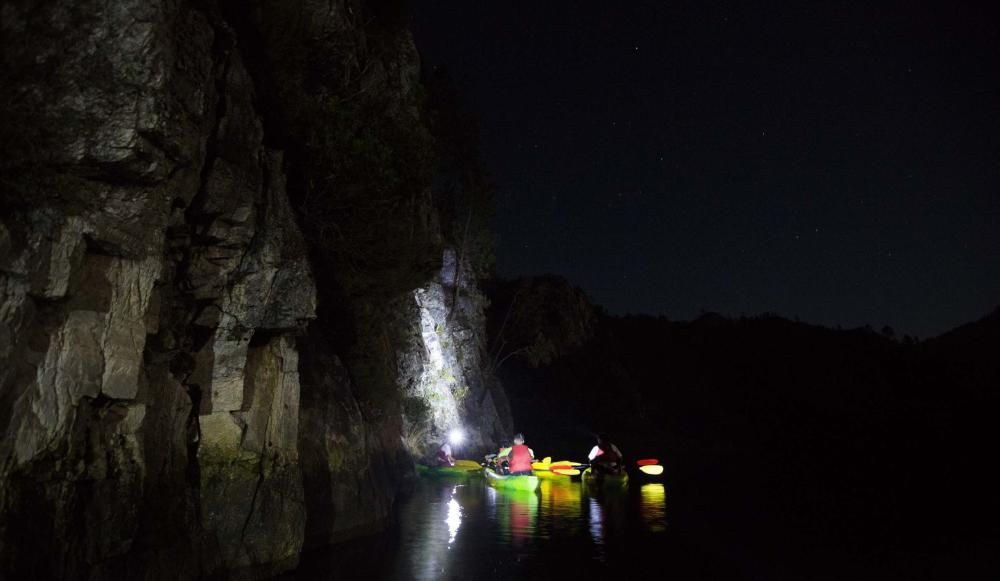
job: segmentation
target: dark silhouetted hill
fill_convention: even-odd
[[[912,569],[929,558],[938,567],[954,554],[997,539],[998,481],[993,475],[1000,378],[1000,315],[996,313],[922,344],[865,328],[840,331],[772,316],[732,318],[710,313],[684,323],[651,316],[607,316],[563,280],[547,278],[498,283],[492,292],[491,343],[499,352],[499,374],[511,398],[515,423],[544,454],[584,457],[595,431],[609,431],[630,457],[657,456],[665,460],[674,516],[691,527],[718,527],[710,534],[748,535],[747,544],[796,547],[801,564],[828,557],[867,573],[888,565],[887,573],[922,578]],[[540,337],[552,359],[527,357]],[[568,322],[582,313],[586,321]]]

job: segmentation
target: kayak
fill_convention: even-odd
[[[600,486],[607,489],[625,488],[628,484],[629,478],[627,471],[617,475],[611,475],[602,473],[598,474],[593,473],[591,468],[587,468],[581,475],[581,480],[585,483],[592,486]]]
[[[474,467],[466,461],[457,461],[455,466],[429,466],[421,464],[416,464],[417,471],[421,476],[434,477],[452,477],[463,478],[476,475],[482,473],[482,467],[477,464]]]
[[[497,488],[513,490],[533,491],[537,489],[539,485],[539,477],[532,475],[507,475],[499,474],[488,468],[484,470],[489,484]]]

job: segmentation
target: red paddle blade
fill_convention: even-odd
[[[638,466],[644,466],[655,465],[659,464],[658,460],[656,459],[641,459],[636,462]]]

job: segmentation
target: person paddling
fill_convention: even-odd
[[[505,474],[509,473],[509,456],[512,449],[512,445],[502,445],[495,457],[494,461],[496,468],[499,473]]]
[[[590,460],[593,472],[617,475],[621,473],[623,469],[623,458],[621,453],[617,446],[611,443],[606,434],[601,434],[597,436],[597,443],[589,453],[588,458]]]
[[[454,466],[455,462],[452,453],[452,449],[450,444],[446,442],[447,443],[442,444],[437,453],[436,462],[438,466]]]
[[[509,461],[509,471],[511,475],[532,475],[532,470],[531,464],[534,460],[534,456],[533,452],[525,443],[523,434],[519,433],[514,436],[513,444],[508,455]]]

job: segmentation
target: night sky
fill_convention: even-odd
[[[552,273],[564,275],[612,313],[660,313],[672,319],[690,319],[703,310],[738,316],[771,312],[829,326],[891,325],[899,332],[928,337],[984,315],[1000,304],[1000,39],[995,18],[983,8],[957,3],[876,2],[530,1],[413,0],[412,25],[425,67],[445,66],[480,124],[482,155],[497,187],[497,267],[501,276]]]

